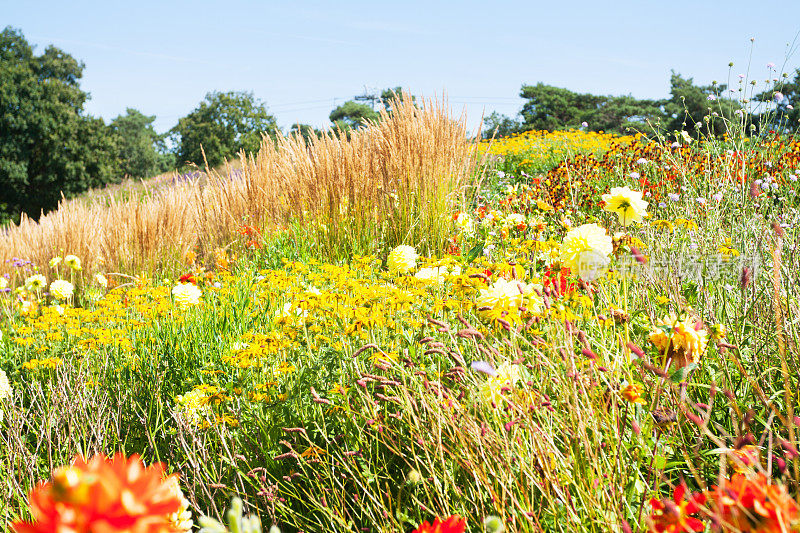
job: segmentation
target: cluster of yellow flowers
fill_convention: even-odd
[[[629,144],[635,138],[631,136],[616,136],[612,134],[579,130],[564,130],[551,132],[544,130],[532,130],[504,138],[481,142],[481,150],[488,150],[490,154],[504,157],[512,154],[529,153],[530,160],[535,160],[554,155],[562,158],[577,152],[594,152],[607,151],[615,144]]]

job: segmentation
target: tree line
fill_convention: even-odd
[[[79,86],[85,64],[51,44],[38,56],[20,31],[7,26],[0,34],[0,224],[17,220],[24,213],[33,218],[54,208],[62,196],[71,197],[89,189],[120,181],[125,177],[143,178],[192,165],[215,167],[242,151],[257,151],[263,135],[276,136],[279,130],[275,117],[269,113],[266,104],[248,92],[211,92],[167,133],[159,135],[152,126],[156,118],[131,108],[108,123],[85,112],[84,106],[89,96]],[[516,119],[494,113],[487,118],[484,134],[505,136],[532,129],[548,130],[578,128],[623,133],[654,123],[667,129],[720,134],[724,129],[723,119],[731,119],[741,107],[731,98],[715,98],[728,88],[722,85],[699,86],[673,72],[670,97],[665,100],[643,100],[628,96],[601,96],[578,93],[544,84],[523,85],[520,94],[526,101]],[[374,107],[352,99],[335,108],[329,116],[334,128],[322,132],[306,124],[293,124],[287,132],[307,137],[313,134],[345,135],[381,117]],[[800,68],[792,82],[785,80],[778,97],[772,92],[760,94],[759,99],[776,103],[771,115],[772,125],[797,124],[799,111],[790,104],[800,96]],[[391,114],[390,99],[404,94],[401,87],[384,90],[376,100]]]

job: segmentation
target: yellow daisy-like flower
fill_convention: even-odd
[[[416,261],[419,256],[416,251],[412,246],[404,245],[400,245],[393,249],[388,256],[388,267],[390,272],[400,274],[405,274],[416,268]]]
[[[604,210],[608,212],[613,212],[617,214],[622,225],[627,226],[632,222],[642,222],[643,217],[647,215],[647,210],[648,202],[642,199],[642,192],[638,191],[633,191],[628,186],[611,188],[610,193],[602,195],[602,199],[605,203]]]
[[[560,259],[563,266],[568,268],[586,282],[594,281],[603,273],[610,260],[610,255],[613,251],[613,245],[612,238],[607,234],[605,229],[595,224],[585,224],[569,231],[565,237],[560,250]]]
[[[673,364],[680,368],[699,361],[706,349],[708,341],[708,332],[701,327],[701,323],[694,317],[689,316],[681,320],[673,313],[665,317],[657,323],[649,336],[649,340],[657,347],[660,353],[668,359],[672,360]]]

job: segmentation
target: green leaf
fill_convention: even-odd
[[[483,253],[484,247],[484,243],[478,243],[469,251],[466,257],[466,263],[471,264],[477,257]]]

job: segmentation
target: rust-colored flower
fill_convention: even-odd
[[[787,533],[792,530],[792,524],[796,522],[800,516],[798,506],[788,494],[783,486],[770,484],[768,477],[762,473],[747,475],[736,472],[729,481],[720,486],[714,488],[707,493],[711,509],[710,514],[718,531],[738,531],[742,533]]]
[[[673,533],[698,532],[704,530],[704,525],[700,519],[692,515],[698,514],[707,497],[702,493],[689,494],[689,498],[685,498],[688,489],[684,482],[675,487],[672,500],[667,498],[660,500],[652,498],[650,504],[653,510],[649,518],[650,531],[657,533]]]
[[[643,392],[643,388],[641,384],[635,383],[630,383],[621,389],[621,394],[624,399],[631,403],[635,403],[643,404],[647,402],[642,398]]]
[[[464,533],[466,526],[466,520],[456,515],[452,515],[443,521],[438,518],[431,524],[426,521],[421,524],[413,533]]]
[[[173,476],[165,477],[164,467],[160,463],[146,467],[137,454],[127,458],[120,453],[110,459],[101,453],[86,461],[78,455],[72,465],[59,468],[54,471],[50,481],[41,483],[30,493],[30,507],[33,520],[29,522],[15,522],[11,528],[17,533],[48,533],[59,532],[82,533],[173,533],[179,530],[170,519],[170,515],[181,510],[182,502],[172,488]]]

